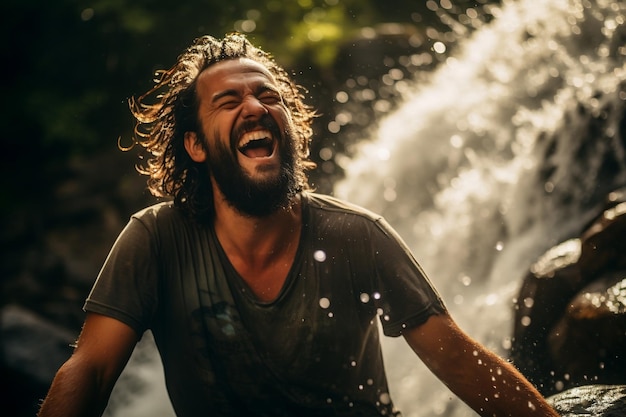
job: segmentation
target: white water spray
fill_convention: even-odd
[[[553,0],[505,1],[492,22],[479,29],[422,83],[414,85],[398,110],[381,121],[372,139],[359,145],[357,155],[344,165],[347,179],[336,185],[334,194],[383,214],[405,239],[442,294],[453,316],[470,335],[505,356],[512,328],[512,301],[530,264],[551,245],[579,232],[609,191],[626,182],[624,115],[626,95],[626,3],[613,1]],[[405,416],[475,416],[421,365],[402,340],[384,339],[384,349],[393,397]]]

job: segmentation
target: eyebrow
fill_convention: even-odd
[[[214,103],[219,100],[225,97],[231,96],[235,96],[235,97],[239,95],[236,90],[232,89],[228,89],[221,92],[217,93],[213,96],[211,101]]]
[[[234,89],[228,89],[217,93],[213,95],[211,102],[214,103],[225,97],[239,97],[240,93]],[[269,91],[280,95],[280,91],[273,86],[269,84],[263,83],[255,87],[254,94],[257,95],[267,91]]]

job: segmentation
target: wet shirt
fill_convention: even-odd
[[[291,270],[277,299],[271,302],[259,302],[230,263],[211,227],[202,227],[184,217],[171,203],[158,204],[135,214],[114,245],[85,305],[86,310],[113,317],[129,325],[140,335],[147,329],[151,329],[163,361],[168,391],[177,415],[181,417],[204,416],[372,416],[389,415],[395,412],[388,390],[379,341],[378,321],[386,335],[399,337],[404,329],[423,323],[429,316],[446,311],[442,301],[405,245],[383,218],[363,209],[326,196],[306,192],[302,197],[303,221],[300,242]]]

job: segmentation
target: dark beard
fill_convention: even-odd
[[[280,132],[272,119],[268,115],[259,123],[270,130],[272,134],[279,142],[278,150],[280,154],[281,168],[278,176],[272,179],[261,181],[256,181],[249,177],[238,163],[236,144],[238,140],[239,134],[234,132],[230,150],[222,141],[217,141],[208,154],[209,169],[228,204],[234,208],[242,214],[252,217],[265,217],[280,209],[288,207],[298,191],[295,169],[295,158],[296,152],[290,132]],[[209,149],[206,139],[201,133],[201,138]]]

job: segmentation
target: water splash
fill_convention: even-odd
[[[467,332],[501,354],[505,354],[511,327],[511,302],[530,263],[550,246],[579,232],[609,191],[626,183],[625,118],[626,76],[626,3],[603,0],[504,1],[502,7],[493,11],[495,19],[472,33],[435,71],[411,87],[400,108],[381,121],[372,139],[359,145],[355,157],[345,165],[346,179],[335,186],[335,194],[384,214],[406,240],[443,295],[455,318]],[[421,364],[406,366],[417,361],[401,341],[384,340],[393,396],[406,416],[458,416],[475,415],[457,401]]]

